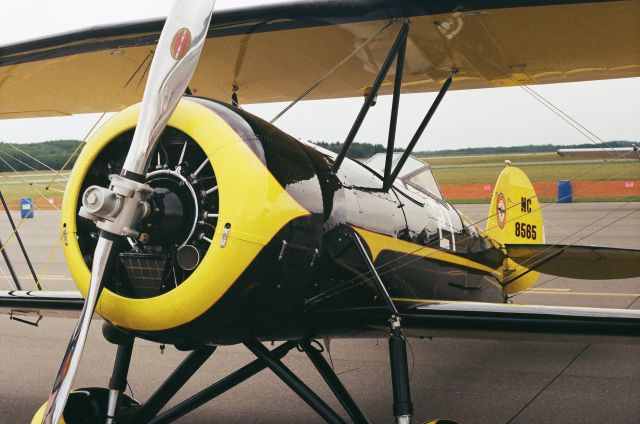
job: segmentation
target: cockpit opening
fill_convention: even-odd
[[[394,184],[399,184],[405,189],[409,191],[417,191],[421,194],[425,194],[438,200],[443,202],[444,198],[431,169],[431,165],[413,156],[409,156],[398,176]],[[363,163],[382,175],[384,174],[386,153],[378,153]],[[402,155],[401,153],[394,153],[392,160],[392,167],[394,167],[400,159]]]

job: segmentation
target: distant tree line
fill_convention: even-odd
[[[412,153],[416,156],[424,157],[427,156],[457,156],[487,154],[518,153],[529,153],[554,152],[558,149],[563,148],[593,148],[630,147],[633,143],[638,144],[638,142],[624,141],[615,140],[600,144],[587,143],[583,144],[567,145],[551,144],[502,147],[477,147],[458,149],[452,149],[433,151],[419,151]],[[372,156],[377,153],[382,153],[386,151],[386,146],[379,144],[358,143],[354,141],[349,150],[347,156],[353,158],[367,158]],[[337,153],[342,149],[342,142],[336,142],[332,143],[311,141],[312,143]],[[393,151],[403,151],[403,148],[397,148]]]
[[[56,140],[36,143],[23,144],[0,142],[0,172],[11,172],[12,168],[18,171],[44,170],[48,167],[59,170],[82,142],[78,140]],[[573,145],[559,145],[555,144],[500,147],[482,147],[433,151],[425,151],[413,152],[417,156],[453,156],[466,155],[516,153],[553,152],[560,148],[629,147],[635,142],[625,141],[608,141],[607,143],[598,145],[589,143]],[[379,144],[358,143],[354,142],[349,149],[348,157],[355,158],[368,158],[377,153],[385,153],[386,146]],[[336,153],[342,149],[342,142],[311,142]],[[76,154],[69,162],[65,169],[71,169],[78,155]],[[396,151],[403,151],[399,147]]]
[[[57,170],[61,169],[76,149],[82,142],[78,140],[56,140],[36,143],[23,144],[0,142],[0,172],[22,171],[37,170],[46,170],[50,168]],[[71,169],[78,155],[77,153],[69,162],[65,169]]]
[[[372,144],[355,142],[351,145],[346,157],[355,158],[368,158],[378,153],[382,153],[386,152],[386,146],[379,144]],[[340,152],[343,142],[335,142],[331,143],[310,141],[314,144],[336,153]],[[401,149],[395,149],[395,151],[401,151]]]
[[[562,148],[599,148],[608,149],[606,148],[630,147],[634,144],[638,145],[638,142],[616,140],[598,144],[590,143],[567,145],[552,144],[515,146],[505,147],[484,147],[457,149],[442,150],[436,151],[427,151],[415,152],[419,156],[459,156],[468,155],[491,154],[514,153],[533,153],[554,152]]]

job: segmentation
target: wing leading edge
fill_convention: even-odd
[[[437,337],[450,338],[574,342],[581,341],[615,343],[640,343],[640,310],[505,304],[470,302],[434,302],[415,303],[401,312],[402,322],[408,336],[415,337]],[[85,301],[78,291],[0,291],[0,314],[9,314],[15,317],[33,318],[34,316],[77,317]],[[376,314],[376,318],[366,317],[370,331],[386,331],[388,326],[385,314]],[[333,311],[321,317],[341,320],[340,313]],[[354,311],[344,311],[351,316]],[[356,332],[348,335],[357,336]]]
[[[364,41],[376,34],[369,43],[334,74],[309,94],[306,99],[319,99],[362,96],[371,84],[397,33],[403,18],[409,18],[411,27],[407,49],[403,93],[438,91],[453,67],[459,70],[452,89],[472,89],[519,84],[548,83],[640,76],[640,1],[630,1],[472,1],[462,10],[457,2],[410,0],[353,0],[347,1],[313,0],[223,10],[216,14],[200,63],[189,88],[196,95],[230,101],[233,86],[237,87],[241,104],[292,100],[353,52]],[[0,118],[64,115],[91,112],[115,111],[140,100],[151,56],[163,24],[161,20],[108,26],[0,47]],[[390,71],[379,94],[388,94],[392,90],[394,75]]]
[[[28,317],[33,315],[42,316],[69,317],[78,317],[84,303],[84,300],[80,292],[76,291],[0,291],[0,314],[8,314],[14,317]]]
[[[640,343],[640,310],[553,306],[479,303],[475,302],[429,302],[415,305],[402,314],[403,324],[410,336],[432,336],[450,338],[469,338],[537,341],[586,342],[599,343]]]

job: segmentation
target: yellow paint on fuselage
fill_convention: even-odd
[[[488,273],[501,278],[501,272],[492,268],[452,253],[416,244],[392,237],[362,229],[363,228],[354,227],[358,234],[365,240],[371,251],[372,258],[373,262],[383,250],[396,251],[404,254],[408,254],[428,259],[449,263],[454,266],[464,267]]]
[[[167,125],[185,133],[197,142],[209,158],[219,184],[219,217],[212,243],[201,263],[189,278],[177,287],[159,296],[143,299],[126,298],[105,288],[99,300],[97,312],[106,319],[123,328],[144,331],[159,331],[181,326],[195,319],[211,308],[229,289],[262,249],[284,225],[296,218],[310,213],[289,195],[236,132],[215,112],[195,102],[182,99]],[[90,139],[79,157],[71,174],[64,197],[62,213],[62,224],[68,234],[75,234],[77,207],[81,186],[92,163],[108,142],[136,125],[139,111],[139,104],[126,109],[113,117]],[[75,237],[67,236],[68,244],[62,246],[73,278],[81,292],[86,296],[91,272],[86,265]],[[220,244],[225,223],[232,225],[224,249]]]

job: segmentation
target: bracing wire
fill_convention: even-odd
[[[53,257],[57,250],[61,246],[62,236],[56,238],[56,242],[50,250],[46,260],[42,265],[41,270],[38,274],[38,282],[42,283],[51,263],[53,262]]]
[[[25,183],[29,185],[42,197],[48,202],[57,210],[59,210],[59,208],[53,203],[50,200],[43,192],[37,189],[36,185],[35,185],[31,182],[25,179],[22,176],[15,168],[0,155],[0,161],[2,162],[8,167]]]
[[[501,72],[511,81],[567,123],[591,142],[604,151],[611,155],[617,153],[612,146],[587,128],[537,92],[534,89],[512,77],[511,72],[474,47],[464,41],[459,37],[455,37],[456,42],[471,50],[483,60]],[[434,23],[440,30],[446,30],[439,21]],[[605,146],[598,145],[596,140]],[[640,167],[640,163],[636,166]]]
[[[516,84],[532,97],[559,117],[569,125],[575,129],[592,143],[607,153],[614,159],[621,159],[626,153],[618,154],[613,147],[583,125],[531,88],[523,84],[516,79],[511,77],[511,73],[473,47],[458,38],[456,40],[467,47],[493,66],[497,68],[511,79]],[[310,300],[321,298],[323,301],[327,295],[334,296],[343,292],[354,286],[353,283],[360,284],[362,277],[366,278],[370,278],[372,273],[367,271],[346,282],[339,285],[316,297]],[[438,239],[426,246],[421,246],[411,253],[407,253],[378,266],[376,268],[381,276],[394,270],[382,271],[382,268],[388,267],[392,264],[431,246],[435,246],[441,239]],[[609,162],[604,162],[571,178],[575,178],[587,174]],[[416,260],[435,254],[439,250],[435,250],[425,256],[421,256],[401,266],[404,266]],[[476,225],[481,222],[485,221],[495,215],[494,214],[471,225]],[[611,178],[595,183],[596,185],[611,179]],[[587,235],[572,243],[573,244],[578,241],[584,239]],[[595,220],[594,223],[604,218],[604,216]],[[519,219],[522,215],[509,220]],[[514,204],[507,209],[518,206]],[[604,145],[597,145],[597,141]],[[532,197],[539,197],[539,193]],[[540,206],[541,209],[549,205]],[[550,248],[558,244],[550,245]],[[604,147],[609,147],[609,151]],[[627,202],[623,207],[630,202]]]
[[[9,235],[4,241],[4,242],[0,247],[0,252],[2,252],[6,247],[9,241],[13,238],[20,228],[25,221],[26,220],[26,216],[20,220],[16,226],[16,227]]]
[[[397,269],[410,264],[416,261],[428,258],[441,251],[435,248],[443,238],[442,237],[433,241],[427,245],[418,247],[414,250],[406,253],[379,265],[375,268],[381,277]],[[364,279],[372,278],[373,274],[371,271],[366,271],[308,300],[307,303],[313,303],[333,297],[362,284]],[[413,256],[423,249],[429,249],[433,251],[416,257],[392,268],[392,264]],[[588,225],[592,225],[630,204],[632,202],[627,202],[620,207],[613,211],[608,213],[601,217],[597,218]],[[519,219],[527,214],[523,213],[515,217],[512,217],[506,221],[511,222]],[[532,211],[541,210],[551,204],[547,203]],[[580,239],[581,240],[602,230],[598,229]],[[513,204],[507,208],[507,210],[521,206],[518,204]],[[470,225],[475,225],[488,219],[484,218]],[[470,240],[472,236],[466,236],[459,241]],[[560,243],[549,245],[549,249],[558,245]],[[497,227],[495,226],[486,229],[487,232]],[[620,219],[627,218],[626,217],[632,214],[630,213]],[[606,180],[597,183],[596,185],[606,181]],[[530,197],[534,199],[537,195]],[[575,244],[575,241],[569,245]],[[490,217],[495,216],[493,213]]]
[[[56,170],[50,166],[45,163],[41,161],[37,158],[31,155],[23,150],[19,148],[14,144],[8,143],[9,146],[26,156],[32,160],[44,166],[49,170],[55,172]],[[34,169],[35,171],[35,168],[31,168]]]
[[[551,252],[548,256],[542,256],[544,252],[552,250],[552,248],[557,246],[562,242],[558,242],[550,245],[542,251],[537,253],[530,258],[529,258],[521,265],[528,268],[534,269],[539,265],[543,263],[548,259],[552,258],[555,252]],[[568,247],[576,244],[576,243],[585,239],[618,222],[639,211],[640,210],[634,210],[623,216],[607,224],[602,227],[571,242],[565,245]],[[598,219],[590,225],[594,224],[620,210],[632,202],[627,202],[620,207],[613,210]],[[509,285],[522,276],[522,274],[511,278],[503,285],[505,286]],[[581,231],[581,230],[574,232],[574,235]]]
[[[88,138],[107,114],[105,110],[97,119],[86,133],[82,140],[69,156],[59,170],[55,170],[55,174],[45,187],[45,190],[49,190],[54,183],[61,177],[63,172],[80,151]],[[117,98],[121,95],[124,89],[131,83],[147,61],[151,58],[153,53],[152,52],[145,56],[142,61],[122,87],[122,89],[115,94],[109,104],[113,104]],[[0,248],[0,252],[6,248],[7,244],[15,235],[27,218],[23,217],[17,224],[15,230],[13,230]],[[36,192],[43,197],[50,203],[48,198],[40,191],[31,182],[27,181],[21,176],[22,181],[33,187]],[[6,164],[15,174],[21,174],[0,155],[0,161]],[[48,261],[45,264],[45,270],[56,249],[60,245],[59,240],[50,253]],[[55,209],[60,210],[53,203],[52,205]],[[25,163],[15,158],[15,159],[24,164]],[[13,158],[14,157],[5,152],[8,155]],[[35,203],[32,207],[36,208]],[[144,75],[140,77],[143,79]]]
[[[26,167],[31,170],[37,173],[42,173],[42,171],[37,169],[31,165],[21,160],[16,157],[5,151],[3,151],[3,154],[9,157],[15,161]]]
[[[2,275],[2,279],[8,282],[9,286],[12,287],[12,286],[15,287],[15,285],[13,283],[13,279],[8,276],[7,275],[3,267],[0,267],[0,272]]]
[[[330,77],[352,58],[363,48],[392,25],[396,20],[394,19],[385,24],[358,46],[353,51],[316,81],[309,87],[301,93],[281,111],[276,116],[270,120],[272,124],[282,116],[301,100]]]
[[[107,113],[105,109],[87,132],[81,141],[69,156],[65,162],[56,173],[48,184],[47,189],[62,175],[62,173],[81,150],[89,137],[97,127],[99,123],[103,120]],[[114,104],[116,99],[120,97],[125,89],[134,79],[148,60],[149,62],[153,55],[153,52],[146,55],[132,74],[119,91],[115,93],[108,105]],[[148,71],[144,70],[140,80],[142,80]],[[105,108],[110,110],[110,106]]]
[[[527,93],[550,110],[575,129],[591,142],[595,144],[596,140],[608,147],[611,150],[607,150],[602,146],[598,146],[607,152],[614,159],[622,159],[625,153],[619,154],[611,146],[581,124],[534,90],[527,86],[512,78],[510,73],[475,49],[457,38],[457,40],[475,52],[503,72]],[[334,296],[343,292],[354,286],[353,283],[358,284],[362,282],[361,277],[370,278],[372,273],[368,271],[346,282],[334,287],[326,292],[308,301],[312,301],[319,298],[326,299],[326,296]],[[392,263],[399,261],[422,250],[436,245],[441,240],[438,239],[426,246],[421,246],[414,251],[400,256],[376,267],[376,271],[392,265]],[[603,162],[572,177],[573,178],[579,177],[587,174],[607,164],[609,162]],[[471,225],[476,225],[481,222],[485,221],[496,215],[494,214]],[[596,185],[600,184],[613,178],[611,177],[594,184]],[[392,269],[388,271],[380,271],[380,276],[394,270]],[[532,197],[538,197],[542,194],[546,194],[547,190],[537,194]],[[435,250],[424,257],[430,256],[439,251]],[[519,219],[523,214],[509,220]],[[508,208],[511,208],[519,206],[514,204]],[[424,256],[421,256],[413,260],[419,260]],[[280,116],[281,115],[277,115],[272,122]],[[541,209],[549,205],[540,206]],[[290,106],[296,103],[296,99]],[[286,112],[287,108],[281,113]],[[307,94],[303,93],[303,97]]]
[[[582,356],[591,345],[589,342],[585,347],[578,352],[565,366],[560,372],[559,372],[543,387],[522,407],[505,423],[510,424],[527,408],[545,391],[559,378],[564,374],[566,370],[570,368],[577,360],[581,356]]]
[[[619,159],[623,159],[623,157],[627,154],[623,152],[624,153],[618,153],[617,157],[608,161],[603,161],[592,167],[588,169],[573,175],[567,179],[573,180],[586,175],[595,171],[607,165],[612,161]],[[540,199],[542,196],[550,194],[552,189],[543,189],[530,198],[532,199],[536,198]],[[604,179],[597,182],[591,186],[594,187],[608,181],[614,180],[621,173],[609,175],[609,178]],[[494,217],[496,213],[494,213],[472,224],[476,225],[489,219]],[[574,194],[582,193],[585,189],[581,190],[577,190]],[[516,207],[520,205],[513,205],[509,207],[508,206],[507,210],[513,207]],[[548,203],[540,208],[542,209],[550,204]],[[491,198],[493,194],[487,196],[487,198]]]
[[[7,166],[11,168],[14,173],[24,182],[34,187],[37,186],[43,187],[45,191],[49,190],[49,189],[60,192],[64,192],[65,191],[54,187],[48,187],[41,184],[37,184],[36,182],[29,181],[25,179],[23,175],[15,168],[9,165],[3,160]],[[42,174],[42,171],[37,169],[30,164],[26,163],[7,152],[3,150],[2,154],[7,156],[17,162],[30,169],[38,174]]]

